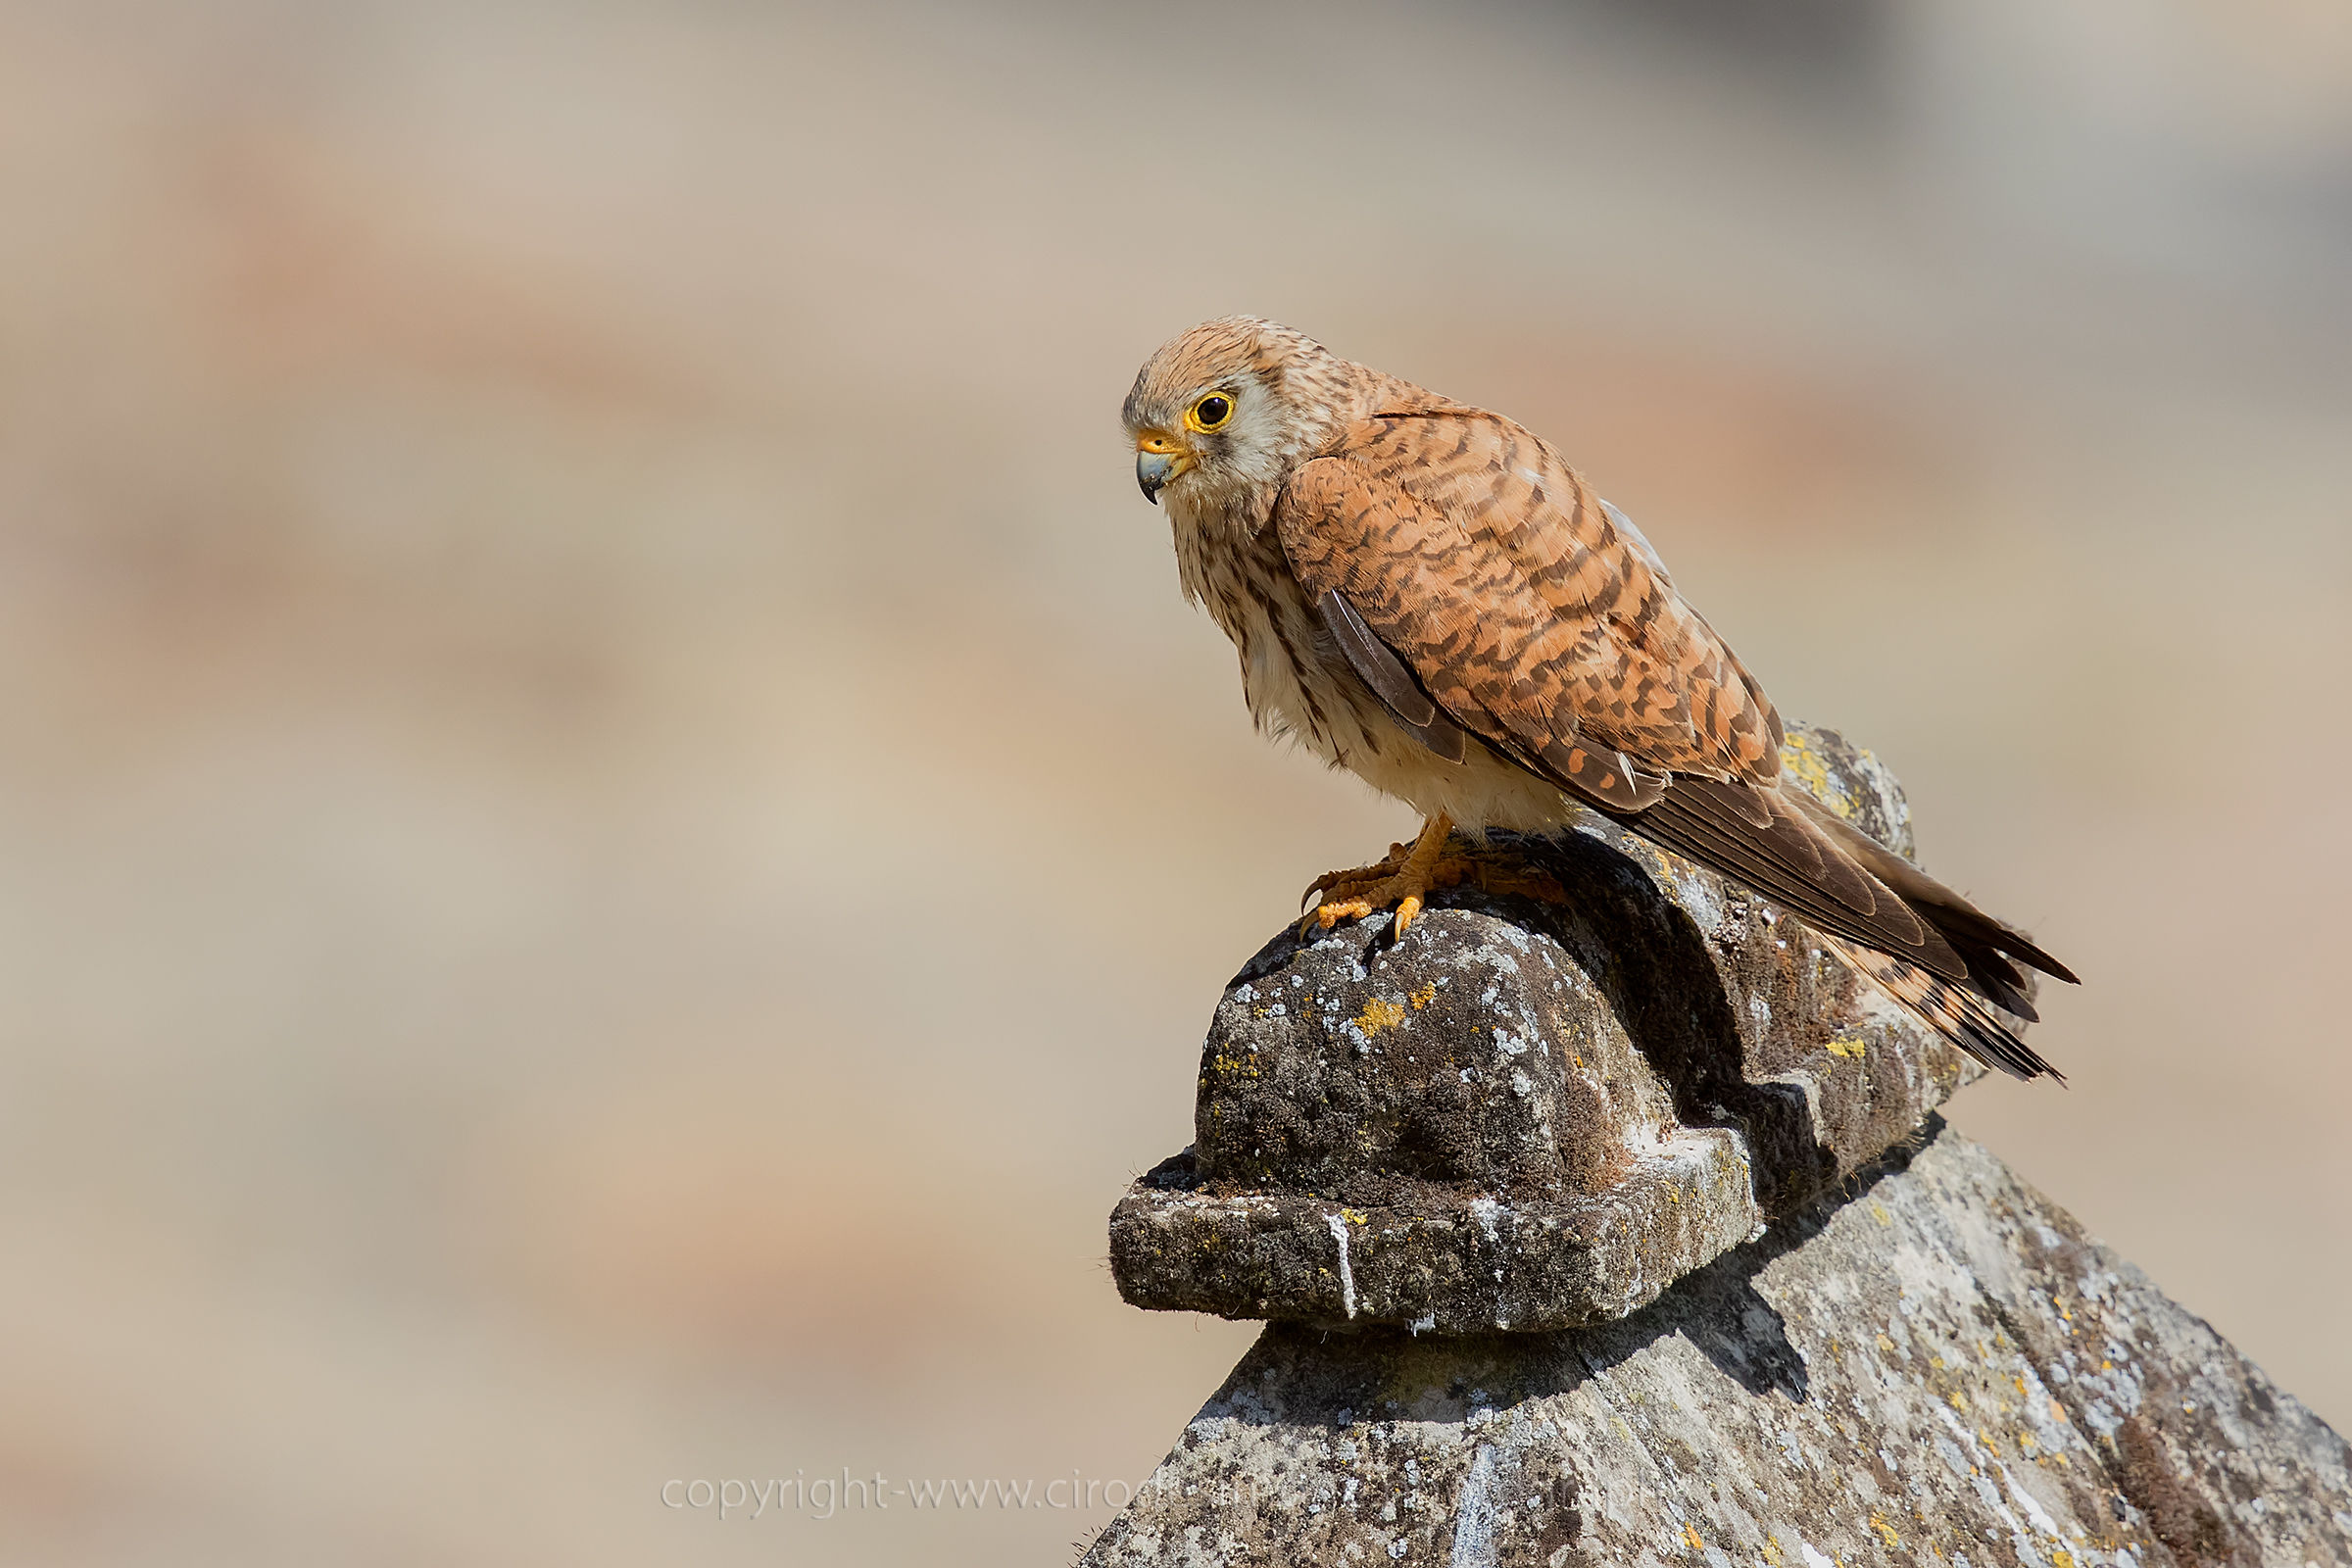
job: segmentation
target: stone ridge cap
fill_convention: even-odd
[[[1628,1313],[1766,1224],[1835,1191],[1918,1130],[1946,1097],[1982,1071],[1909,1012],[1891,1005],[1819,936],[1760,899],[1606,822],[1501,846],[1567,892],[1557,903],[1466,886],[1439,891],[1403,942],[1390,941],[1385,920],[1350,924],[1302,940],[1288,923],[1241,967],[1219,1002],[1201,1050],[1193,1145],[1145,1173],[1111,1215],[1112,1275],[1132,1304],[1278,1320],[1433,1322],[1453,1333],[1559,1326]],[[1794,728],[1784,752],[1794,773],[1849,821],[1884,841],[1907,841],[1908,811],[1890,772],[1835,732]],[[1594,1216],[1615,1216],[1616,1233],[1600,1236]]]

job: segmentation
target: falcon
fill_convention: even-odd
[[[2034,1017],[2021,964],[2072,983],[2077,977],[2034,944],[1851,826],[1781,771],[1782,721],[1758,681],[1675,587],[1651,544],[1546,442],[1509,419],[1340,358],[1298,331],[1258,318],[1229,317],[1190,328],[1145,363],[1122,409],[1142,492],[1168,514],[1183,590],[1234,642],[1252,718],[1422,813],[1416,841],[1373,864],[1317,878],[1306,925],[1393,913],[1401,940],[1432,890],[1474,876],[1485,828],[1553,834],[1588,808],[1785,906],[1891,996],[1976,1058],[2023,1079],[2059,1075],[2009,1023]]]

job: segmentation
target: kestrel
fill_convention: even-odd
[[[1782,722],[1760,684],[1678,591],[1649,542],[1545,441],[1508,419],[1336,356],[1293,328],[1238,316],[1200,324],[1167,343],[1144,365],[1123,407],[1143,493],[1168,513],[1185,596],[1204,607],[1237,647],[1247,702],[1261,730],[1290,737],[1424,815],[1416,841],[1373,865],[1317,879],[1322,925],[1393,908],[1400,939],[1431,889],[1462,878],[1469,856],[1454,829],[1553,833],[1588,808],[1785,906],[1900,1002],[1974,1056],[2023,1079],[2057,1072],[2001,1016],[2034,1017],[2019,963],[2072,983],[2064,964],[1845,822],[1781,773]]]

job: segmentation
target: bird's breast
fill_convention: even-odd
[[[1272,527],[1250,530],[1222,517],[1194,517],[1179,512],[1172,514],[1181,580],[1187,597],[1201,605],[1236,647],[1248,706],[1261,729],[1295,734],[1330,760],[1342,761],[1344,735],[1336,719],[1346,701],[1336,683],[1352,672],[1330,667],[1337,651],[1325,649],[1319,618],[1291,569]]]

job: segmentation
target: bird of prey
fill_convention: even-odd
[[[2074,982],[2059,960],[1846,823],[1781,773],[1782,722],[1758,681],[1674,586],[1653,548],[1548,443],[1507,418],[1340,358],[1296,329],[1240,316],[1201,323],[1166,343],[1145,363],[1123,407],[1142,492],[1168,513],[1183,589],[1233,640],[1253,718],[1419,810],[1425,823],[1412,845],[1372,865],[1317,879],[1321,925],[1392,909],[1401,939],[1431,889],[1460,879],[1473,847],[1454,830],[1558,831],[1587,808],[1778,903],[1812,926],[1850,962],[1973,1056],[2024,1079],[2056,1072],[2002,1016],[2034,1017],[2020,964]]]

